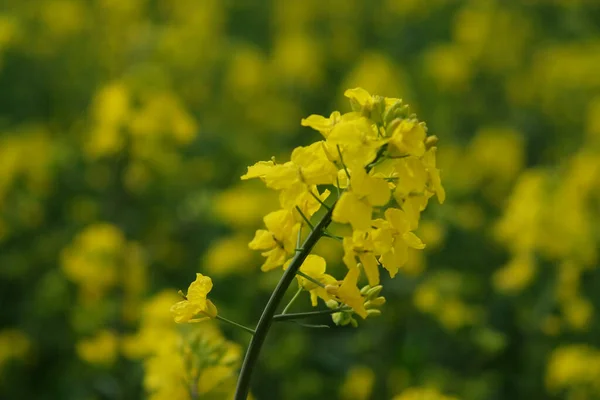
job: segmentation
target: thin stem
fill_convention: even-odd
[[[224,322],[241,329],[253,335],[255,334],[255,331],[252,329],[242,325],[230,320],[223,317],[217,314],[216,316],[216,320],[217,319]]]
[[[299,287],[297,291],[286,306],[282,312],[282,314],[286,314],[288,310],[297,299],[302,291],[303,290],[302,287]]]
[[[303,219],[311,229],[313,232],[315,228],[314,227],[310,221],[304,214],[300,208],[301,207],[297,206],[295,207]]]
[[[326,237],[340,241],[343,241],[343,237],[329,233],[330,232],[324,232],[324,236]]]
[[[256,327],[255,333],[252,338],[246,353],[241,369],[235,393],[234,400],[246,400],[250,389],[250,384],[252,373],[258,360],[262,346],[269,331],[276,310],[300,267],[315,245],[322,236],[324,231],[331,222],[333,206],[327,212],[308,236],[302,245],[303,251],[296,253],[290,264],[283,274],[279,282],[266,305]]]
[[[329,209],[331,208],[327,205],[320,199],[318,195],[317,195],[311,191],[309,191],[309,192],[324,208]]]
[[[337,147],[337,151],[340,158],[340,161],[342,165],[346,175],[349,181],[351,179],[350,176],[350,175],[344,162],[340,146],[338,144]]]
[[[316,316],[325,315],[330,315],[339,312],[346,311],[350,311],[352,308],[344,307],[338,307],[340,308],[307,312],[286,314],[282,313],[274,316],[273,319],[275,321],[284,321],[301,319],[308,318]]]
[[[297,238],[296,243],[296,249],[299,249],[301,244],[301,238],[303,225],[301,224],[298,230]]]
[[[310,328],[330,328],[330,326],[322,324],[321,325],[309,324],[302,323],[295,320],[288,321],[291,322],[295,323],[303,327]]]
[[[322,288],[325,288],[325,285],[319,281],[312,277],[299,270],[296,273],[296,275],[300,276],[308,280],[313,283]]]

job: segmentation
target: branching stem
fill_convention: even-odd
[[[331,222],[332,211],[335,205],[333,205],[326,213],[306,238],[302,246],[303,251],[296,253],[272,294],[266,305],[260,318],[246,353],[241,369],[234,398],[234,400],[246,400],[250,390],[250,384],[252,373],[256,368],[256,364],[258,360],[262,346],[270,329],[276,310],[280,304],[288,288],[302,264]]]

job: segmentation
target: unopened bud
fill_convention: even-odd
[[[398,99],[395,103],[388,107],[388,109],[384,112],[383,117],[384,124],[387,126],[391,122],[398,116],[398,111],[401,110],[402,106],[402,100]]]
[[[367,286],[362,287],[360,291],[360,293],[362,296],[366,296],[369,290],[371,290],[371,286],[369,285],[365,285]]]
[[[432,136],[428,136],[425,141],[426,150],[427,149],[429,149],[437,144],[439,139],[438,138],[437,136],[433,135]]]
[[[365,308],[374,308],[382,306],[386,301],[384,297],[378,297],[378,298],[371,300],[368,301],[364,303]]]
[[[326,302],[326,306],[330,309],[335,309],[339,307],[339,303],[337,301],[333,300],[327,300]]]
[[[395,131],[400,124],[402,120],[398,118],[396,118],[388,124],[387,123],[386,132],[386,136],[389,137],[393,136],[394,131]]]
[[[332,319],[335,324],[339,326],[344,326],[351,322],[352,317],[350,313],[346,313],[341,312],[333,314],[332,315]]]
[[[338,293],[339,287],[334,285],[327,285],[326,284],[325,289],[328,294],[335,295]]]
[[[383,288],[383,286],[382,285],[378,285],[370,289],[366,292],[366,295],[369,300],[376,298],[381,292]]]
[[[181,296],[184,300],[187,300],[187,296],[184,294],[182,290],[178,290],[177,294]]]
[[[366,311],[369,317],[379,316],[381,315],[381,311],[377,309],[371,309]]]

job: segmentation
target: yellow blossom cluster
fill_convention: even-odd
[[[379,266],[384,267],[392,278],[407,261],[409,249],[423,249],[426,245],[412,232],[417,229],[421,213],[432,196],[436,195],[441,204],[445,196],[436,162],[436,136],[427,136],[427,129],[400,99],[372,95],[362,88],[346,90],[345,95],[349,100],[353,111],[343,114],[335,111],[328,117],[312,115],[302,121],[302,125],[310,127],[319,132],[324,138],[307,146],[297,147],[292,153],[290,161],[278,163],[274,160],[257,162],[241,179],[259,178],[270,188],[278,192],[281,209],[264,216],[265,229],[258,230],[249,245],[251,249],[260,250],[265,259],[261,270],[266,271],[285,265],[298,250],[303,227],[314,229],[310,221],[321,207],[332,208],[331,218],[334,222],[351,225],[351,234],[342,237],[344,252],[343,260],[348,269],[346,277],[340,281],[325,272],[325,260],[319,256],[309,256],[299,270],[321,285],[306,286],[304,279],[299,283],[311,292],[314,301],[315,296],[327,301],[337,300],[352,307],[354,311],[364,319],[367,315],[363,297],[357,287],[361,266],[370,286],[374,287],[380,283]],[[329,207],[325,204],[333,191],[339,194]]]
[[[0,371],[2,371],[9,362],[16,360],[22,360],[26,358],[31,349],[32,343],[26,334],[16,329],[2,329],[0,332]]]
[[[97,223],[89,226],[80,232],[74,239],[70,245],[63,249],[61,256],[61,262],[62,270],[68,278],[79,286],[79,291],[82,302],[89,304],[97,303],[111,290],[118,286],[123,287],[125,296],[124,316],[132,319],[136,319],[136,312],[139,307],[138,302],[146,287],[146,265],[143,251],[138,243],[127,241],[120,229],[114,225],[106,223]]]
[[[597,398],[600,394],[600,383],[597,378],[600,374],[600,351],[592,346],[581,344],[569,344],[554,349],[550,355],[548,362],[546,374],[546,386],[551,393],[555,394],[562,393],[566,395],[565,398]]]

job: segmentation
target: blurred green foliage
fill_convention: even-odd
[[[0,16],[0,399],[114,399],[187,397],[186,391],[161,395],[158,389],[169,364],[155,364],[159,353],[179,366],[178,333],[167,311],[178,289],[186,287],[198,271],[212,276],[216,286],[210,294],[222,314],[248,325],[254,324],[281,272],[260,273],[260,257],[246,248],[263,217],[277,202],[260,184],[238,182],[247,165],[275,156],[283,160],[293,147],[314,141],[317,133],[300,126],[300,118],[346,108],[342,96],[346,88],[360,86],[375,94],[405,99],[440,139],[439,164],[448,196],[446,204],[429,208],[418,234],[428,245],[424,255],[415,253],[399,278],[385,283],[383,317],[366,321],[357,329],[308,330],[294,324],[280,324],[272,330],[254,378],[253,395],[258,399],[365,399],[419,399],[418,386],[466,399],[600,398],[600,326],[594,313],[600,304],[600,275],[597,270],[600,207],[600,4],[592,0],[464,1],[378,0],[229,1],[207,0],[2,0]],[[196,325],[189,349],[205,342],[234,371],[248,336],[223,325],[224,339],[214,327]],[[317,251],[332,263],[341,263],[341,248],[324,242]],[[202,398],[224,398],[208,387]]]

